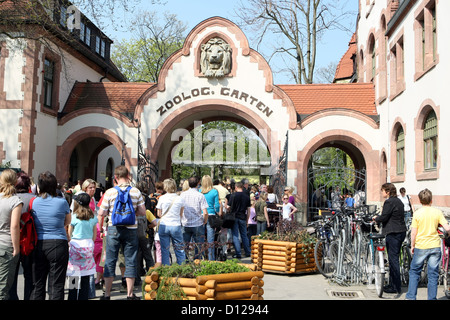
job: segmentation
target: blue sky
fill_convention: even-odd
[[[234,0],[167,0],[165,5],[151,5],[150,2],[139,9],[143,10],[161,12],[167,12],[176,14],[178,19],[188,24],[187,33],[198,24],[204,20],[214,16],[220,16],[233,21],[237,20],[232,9],[237,6],[240,1]],[[330,30],[323,38],[318,45],[318,53],[316,63],[316,69],[327,66],[331,62],[338,62],[348,49],[348,43],[351,38],[351,33],[338,30]],[[129,37],[130,33],[121,33],[108,30],[103,31],[115,41]],[[289,84],[294,82],[288,77],[274,72],[274,80],[275,84]],[[348,3],[348,9],[356,13],[358,9],[358,0],[350,0]],[[348,22],[348,26],[353,29],[356,21],[356,15]],[[272,68],[276,69],[277,66],[281,66],[280,62],[275,61],[270,63]],[[249,39],[251,48],[255,48],[251,41],[251,35],[245,33]]]

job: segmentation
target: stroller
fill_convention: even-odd
[[[216,228],[215,231],[214,241],[215,245],[214,249],[215,251],[215,256],[217,261],[226,261],[227,259],[227,237],[228,229],[224,228]]]

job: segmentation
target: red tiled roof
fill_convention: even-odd
[[[116,82],[76,82],[74,86],[63,111],[66,114],[76,110],[87,108],[106,108],[114,110],[124,114],[130,114],[134,113],[137,104],[139,100],[146,91],[154,85],[153,83],[138,83]]]
[[[308,115],[321,110],[339,108],[354,110],[370,116],[375,116],[377,113],[375,102],[375,93],[373,83],[347,83],[337,84],[321,84],[299,85],[279,85],[277,86],[286,92],[293,102],[297,113],[303,115]]]
[[[352,57],[356,52],[357,47],[356,40],[356,34],[353,34],[351,41],[349,43],[349,47],[347,51],[341,59],[336,69],[335,78],[334,80],[350,79],[352,77],[354,70],[354,65]]]
[[[322,110],[340,108],[354,110],[370,116],[377,115],[375,103],[375,95],[373,83],[344,83],[342,84],[322,84],[300,85],[278,85],[278,87],[286,92],[293,102],[297,113],[303,115],[307,115]],[[74,111],[86,108],[106,108],[114,110],[124,114],[133,114],[136,106],[139,100],[146,91],[155,85],[154,83],[137,83],[115,82],[96,83],[92,82],[77,82],[74,86],[63,111],[63,113],[67,114]]]

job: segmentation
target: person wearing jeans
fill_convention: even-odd
[[[104,270],[105,292],[101,300],[110,300],[110,294],[115,274],[116,264],[118,257],[120,247],[123,247],[123,251],[125,260],[126,267],[124,276],[127,287],[127,300],[139,300],[133,292],[135,280],[137,273],[136,267],[138,246],[137,223],[133,225],[112,225],[112,219],[109,219],[106,243],[106,254]],[[111,188],[106,191],[102,200],[98,212],[100,222],[102,217],[112,216],[116,199],[119,195],[118,190],[114,188]],[[131,182],[129,171],[125,166],[122,165],[115,168],[114,175],[114,184],[123,191],[127,189]],[[136,216],[146,216],[146,211],[145,204],[141,193],[138,188],[132,187],[129,192]]]
[[[210,223],[213,218],[212,216],[216,215],[221,216],[222,214],[222,208],[221,204],[219,200],[219,194],[217,190],[213,187],[213,183],[211,177],[207,175],[202,177],[201,186],[201,192],[204,196],[206,200],[208,205],[207,210],[208,216],[208,220],[206,226],[206,230],[208,246],[208,260],[212,261],[216,259],[215,254],[215,240],[216,228],[212,227]]]
[[[171,239],[177,263],[177,264],[181,265],[185,260],[186,256],[185,255],[182,230],[180,226],[173,226],[161,224],[159,228],[159,233],[162,255],[162,265],[170,265],[170,253],[169,251]]]
[[[170,240],[172,240],[173,246],[178,264],[182,264],[186,258],[183,246],[183,238],[181,224],[181,217],[182,219],[185,204],[183,198],[176,193],[177,189],[175,180],[171,179],[167,179],[163,182],[166,193],[159,198],[158,203],[156,207],[159,220],[158,225],[158,231],[160,240],[161,252],[161,261],[163,265],[170,265]]]
[[[192,177],[188,179],[189,189],[181,193],[180,197],[184,200],[184,210],[181,219],[183,238],[185,245],[193,243],[195,244],[194,253],[194,259],[200,258],[199,252],[205,240],[205,225],[207,224],[208,214],[207,208],[209,207],[204,194],[197,189],[199,181],[197,177]]]
[[[408,291],[406,295],[407,300],[416,300],[417,290],[418,286],[425,261],[427,261],[427,300],[436,300],[437,290],[438,286],[439,270],[439,265],[441,257],[441,253],[440,248],[422,249],[415,248],[413,258],[410,266],[409,279],[409,284]]]
[[[424,189],[419,193],[419,197],[422,207],[414,213],[411,225],[411,251],[413,256],[409,273],[409,284],[408,291],[405,298],[408,300],[416,300],[417,289],[420,278],[421,272],[425,262],[427,262],[428,278],[427,292],[428,300],[436,300],[439,274],[439,264],[441,257],[441,253],[440,248],[441,244],[441,240],[437,231],[439,225],[442,225],[447,232],[450,232],[450,227],[441,210],[431,207],[432,201],[432,194],[430,190]]]
[[[241,257],[241,246],[239,236],[241,237],[245,252],[246,256],[250,256],[250,247],[249,240],[247,234],[247,223],[250,211],[248,209],[251,205],[250,201],[250,197],[243,191],[243,184],[240,182],[238,182],[235,188],[236,192],[231,195],[230,200],[230,211],[235,215],[235,221],[232,228],[232,234],[233,242],[235,249],[235,255],[232,257],[240,259]]]

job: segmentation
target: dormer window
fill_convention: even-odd
[[[100,54],[104,59],[105,57],[106,45],[106,41],[102,39],[101,42],[101,47]]]
[[[91,44],[91,29],[88,27],[86,27],[85,36],[85,42],[87,46],[90,46]]]
[[[100,49],[101,45],[100,38],[101,37],[97,36],[96,37],[95,51],[99,54],[100,54]]]
[[[82,22],[80,22],[80,40],[84,42],[85,42],[86,36],[85,37],[86,28],[85,24]]]

